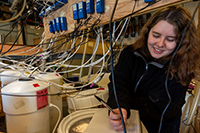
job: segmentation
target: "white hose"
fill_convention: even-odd
[[[0,22],[0,23],[4,23],[12,21],[18,18],[23,12],[25,8],[26,4],[26,0],[24,0],[23,6],[22,7],[19,13],[14,17],[7,20],[1,21]]]
[[[57,127],[61,119],[61,112],[59,108],[55,105],[51,103],[50,102],[50,107],[53,107],[57,109],[59,113],[59,116],[55,126],[52,132],[53,133],[55,133]]]

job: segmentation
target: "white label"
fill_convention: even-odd
[[[24,106],[25,104],[25,102],[21,100],[19,101],[18,101],[15,103],[13,105],[16,110]]]
[[[59,22],[59,18],[57,16],[56,21],[58,24]]]
[[[55,21],[53,19],[53,24],[55,24]]]
[[[74,4],[73,7],[73,11],[76,11],[77,9],[76,4]]]
[[[79,9],[82,9],[83,8],[82,3],[81,1],[79,4]]]

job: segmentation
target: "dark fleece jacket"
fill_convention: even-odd
[[[114,75],[115,85],[118,99],[120,107],[125,108],[128,112],[128,118],[130,115],[130,109],[134,109],[139,110],[140,119],[142,120],[148,121],[145,126],[148,127],[153,122],[157,122],[154,128],[158,129],[162,113],[169,101],[165,86],[165,81],[166,77],[165,70],[165,66],[166,62],[158,61],[153,60],[153,59],[145,48],[138,50],[134,52],[132,51],[131,46],[127,46],[121,53],[117,65],[115,66]],[[169,76],[168,85],[168,90],[171,98],[171,102],[164,115],[163,122],[171,122],[180,119],[181,115],[181,109],[185,102],[185,98],[186,92],[188,86],[182,86],[175,78],[171,79]],[[110,81],[111,81],[108,85],[109,89],[109,98],[107,102],[113,109],[118,107],[117,106],[114,95],[112,82],[110,75]]]

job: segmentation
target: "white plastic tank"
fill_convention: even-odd
[[[67,97],[68,108],[68,112],[71,113],[75,111],[77,111],[91,108],[95,108],[102,104],[93,96],[96,95],[105,101],[107,101],[108,97],[108,89],[107,85],[109,82],[109,77],[110,73],[105,73],[101,80],[96,84],[100,87],[98,88],[96,88],[84,90],[79,92],[73,93],[70,96],[72,97]],[[96,77],[98,75],[94,74],[96,75],[91,75],[91,77],[90,81],[93,81]],[[85,76],[81,78],[81,81],[86,81],[86,80],[88,76]]]
[[[4,69],[6,70],[3,70],[0,72],[0,76],[2,84],[2,87],[20,78],[21,76],[21,74],[14,70],[8,69]]]
[[[44,79],[44,80],[52,82],[58,84],[62,85],[63,81],[62,83],[62,77],[59,75],[55,73],[41,73],[36,75],[36,78],[41,78],[41,80]],[[57,122],[59,115],[58,110],[54,108],[50,108],[50,132],[52,132]],[[62,104],[62,96],[60,95],[52,95],[54,96],[50,96],[50,103],[54,104],[55,105],[60,109],[61,113],[61,120],[63,116],[62,113],[63,115],[62,107],[63,109]],[[60,91],[61,90],[58,90],[62,88],[52,85],[50,85],[50,94],[53,94],[60,93]]]
[[[90,89],[74,93],[71,96],[70,94],[71,98],[67,97],[68,108],[68,112],[70,113],[81,110],[92,108],[96,108],[101,105],[103,104],[97,100],[94,96],[94,94],[96,95],[105,101],[107,101],[108,97],[108,89],[106,88],[93,88],[95,89]]]
[[[41,81],[40,81],[33,79],[20,79],[18,80],[13,82],[9,84],[2,88],[1,92],[3,93],[2,95],[3,111],[5,112],[6,116],[6,124],[7,132],[10,133],[49,133],[50,129],[49,124],[49,99],[47,95],[49,91],[49,85]],[[44,95],[42,96],[35,96],[37,95]]]

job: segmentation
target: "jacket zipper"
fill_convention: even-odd
[[[145,70],[145,71],[138,81],[137,82],[134,90],[134,94],[136,92],[139,85],[139,84],[144,76],[148,70],[149,63],[150,64],[151,64],[159,68],[163,68],[163,65],[155,62],[151,62],[147,63],[147,62],[143,56],[139,53],[136,51],[135,50],[134,54],[142,58],[146,65]]]
[[[134,95],[136,93],[137,89],[137,88],[139,85],[139,84],[144,76],[148,70],[148,64],[144,58],[144,57],[139,54],[138,52],[134,52],[134,54],[141,57],[145,63],[146,64],[145,71],[138,81],[137,81],[134,91]]]

